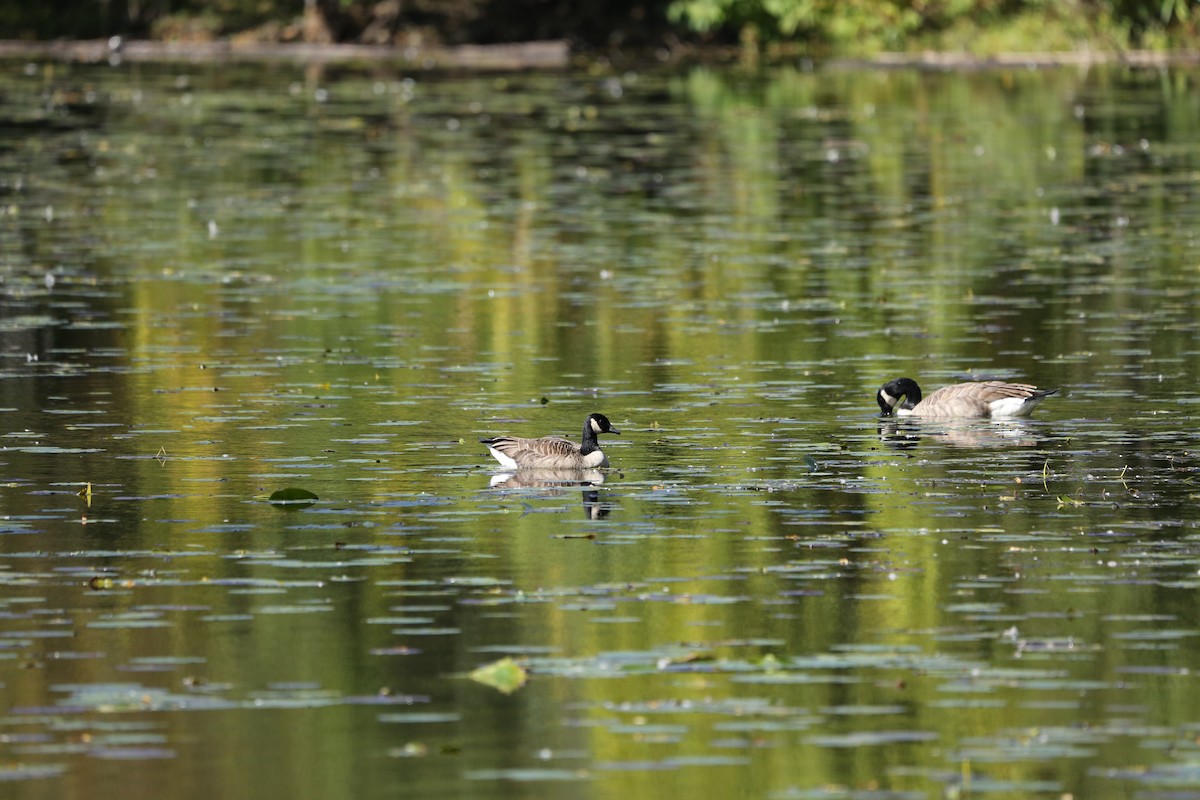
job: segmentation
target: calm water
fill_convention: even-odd
[[[0,780],[12,798],[631,798],[1200,797],[1200,533],[1197,529],[1200,234],[1200,72],[1103,69],[963,73],[800,71],[452,76],[243,66],[77,66],[0,63]],[[985,375],[1062,387],[1031,420],[1002,424],[880,424],[873,392],[899,374],[934,386]],[[600,485],[492,485],[493,465],[477,438],[498,433],[577,435],[588,411],[604,411],[624,434],[603,439],[615,469]],[[528,672],[528,683],[508,694],[467,674],[509,656]],[[309,506],[268,502],[284,487],[316,493]]]

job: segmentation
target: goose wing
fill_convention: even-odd
[[[531,467],[547,469],[577,468],[581,466],[580,445],[560,437],[545,437],[533,439],[505,436],[501,436],[484,442],[491,448],[505,455],[521,467]]]
[[[1040,390],[1033,385],[1009,383],[1001,381],[982,381],[942,387],[921,401],[916,410],[921,416],[958,418],[1021,415],[1023,410],[1027,414],[1038,401],[1058,390]]]

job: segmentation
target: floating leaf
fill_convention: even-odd
[[[459,722],[461,718],[460,714],[453,712],[398,712],[396,713],[383,713],[378,715],[378,720],[383,723],[414,724],[449,723]]]
[[[759,667],[766,672],[770,673],[778,671],[784,668],[784,664],[775,656],[770,653],[766,653],[758,662]]]
[[[299,506],[304,507],[311,506],[313,502],[319,499],[317,495],[305,489],[296,487],[289,487],[275,491],[269,496],[269,502],[276,505],[289,506]]]
[[[471,679],[492,687],[506,694],[511,694],[524,685],[527,680],[528,672],[511,658],[507,656],[499,660],[473,670],[469,675]]]

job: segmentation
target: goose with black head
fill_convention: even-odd
[[[607,457],[599,446],[598,436],[605,433],[620,434],[605,415],[598,413],[591,413],[584,422],[581,443],[577,444],[565,438],[552,436],[536,438],[523,438],[511,436],[501,436],[479,440],[505,469],[586,470],[603,468],[609,465]]]
[[[878,390],[877,399],[883,416],[896,415],[940,419],[998,418],[1027,417],[1047,397],[1058,392],[1058,388],[1046,390],[1027,384],[992,381],[969,382],[943,387],[924,397],[917,383],[909,378],[898,378],[887,383]]]

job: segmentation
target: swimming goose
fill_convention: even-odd
[[[877,394],[877,401],[885,417],[895,412],[899,416],[914,416],[943,419],[1024,417],[1029,415],[1045,397],[1057,393],[1059,389],[1043,390],[1031,385],[991,381],[962,383],[941,388],[923,399],[919,386],[911,378],[898,378],[884,385]]]
[[[608,466],[608,459],[600,448],[597,439],[598,434],[607,433],[620,434],[619,430],[613,427],[603,414],[591,413],[583,425],[582,444],[576,444],[564,438],[551,436],[533,439],[504,436],[480,440],[502,466],[508,469],[596,469]]]

